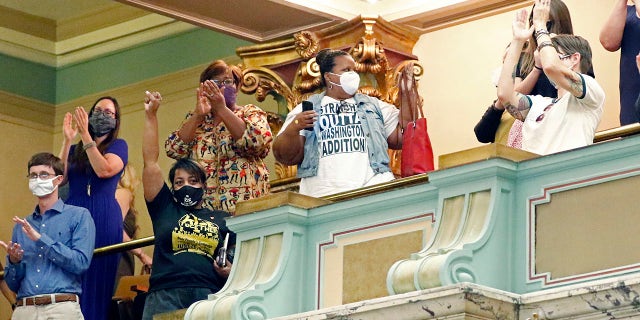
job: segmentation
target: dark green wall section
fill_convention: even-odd
[[[17,95],[26,97],[49,103],[55,103],[55,82],[56,72],[55,68],[23,60],[0,54],[0,90],[13,93]]]
[[[60,104],[84,96],[127,85],[210,62],[215,59],[235,56],[236,47],[251,45],[249,42],[206,29],[196,29],[191,31],[146,43],[80,63],[63,67],[59,69],[0,54],[0,90],[9,92],[22,96],[53,104]]]
[[[249,45],[252,43],[206,29],[197,29],[182,34],[147,43],[102,57],[74,65],[61,68],[57,71],[56,90],[56,104],[63,103],[76,98],[137,82],[181,70],[201,64],[208,63],[214,59],[234,56],[236,47]]]

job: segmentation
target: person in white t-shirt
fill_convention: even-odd
[[[536,0],[533,12],[533,27],[527,27],[527,14],[525,9],[518,12],[513,23],[513,38],[502,71],[498,85],[498,98],[509,112],[517,119],[524,121],[522,132],[522,150],[544,155],[586,146],[592,144],[594,136],[602,115],[605,96],[604,91],[594,78],[583,73],[592,68],[592,53],[588,42],[583,37],[572,35],[558,35],[552,38],[546,28],[549,11],[549,0]],[[524,95],[514,91],[512,74],[523,45],[533,32],[537,40],[540,59],[544,73],[558,89],[558,98]]]
[[[298,165],[298,177],[301,178],[299,193],[318,197],[393,180],[394,176],[389,167],[388,148],[399,150],[402,146],[402,135],[398,126],[399,111],[395,106],[364,94],[356,93],[361,79],[356,71],[355,61],[346,51],[325,49],[317,53],[316,60],[319,67],[321,83],[326,87],[326,91],[313,95],[305,102],[312,110],[303,111],[302,104],[295,107],[287,116],[286,120],[274,141],[273,148],[275,159],[284,165]],[[413,64],[409,64],[402,75],[400,81],[401,94],[405,94],[401,108],[407,108],[419,100],[413,73]],[[410,119],[410,113],[408,108],[401,120],[404,128]]]

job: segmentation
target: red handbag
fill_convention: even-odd
[[[427,118],[420,118],[408,124],[404,131],[401,164],[401,176],[405,177],[428,172],[434,170],[434,160],[432,146],[427,129]]]
[[[401,157],[401,177],[407,177],[417,174],[429,172],[434,170],[434,159],[432,145],[428,134],[427,125],[427,120],[423,115],[421,99],[417,99],[419,100],[409,104],[413,107],[410,108],[412,121],[408,123],[406,128],[401,129],[403,136],[403,141]],[[400,109],[400,126],[402,121],[402,103]]]

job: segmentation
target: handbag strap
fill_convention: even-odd
[[[414,104],[409,101],[410,109],[409,111],[411,116],[411,122],[415,122],[418,118],[424,118],[424,114],[422,108],[422,101],[418,95]],[[400,107],[399,120],[398,124],[403,132],[405,128],[402,126],[403,112],[404,107],[402,109],[403,101],[403,97],[402,86],[398,85],[399,90],[398,95],[400,103]],[[410,90],[417,90],[417,85],[415,82],[415,78],[413,78],[412,88]],[[407,97],[409,94],[407,91]]]

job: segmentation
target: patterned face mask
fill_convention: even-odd
[[[102,112],[98,111],[94,111],[89,119],[89,123],[96,137],[100,137],[105,135],[111,132],[116,126],[116,119],[109,116]]]
[[[185,185],[179,189],[173,191],[173,193],[176,200],[180,205],[186,208],[191,208],[195,207],[199,203],[200,203],[203,197],[204,193],[204,188],[197,188]]]

